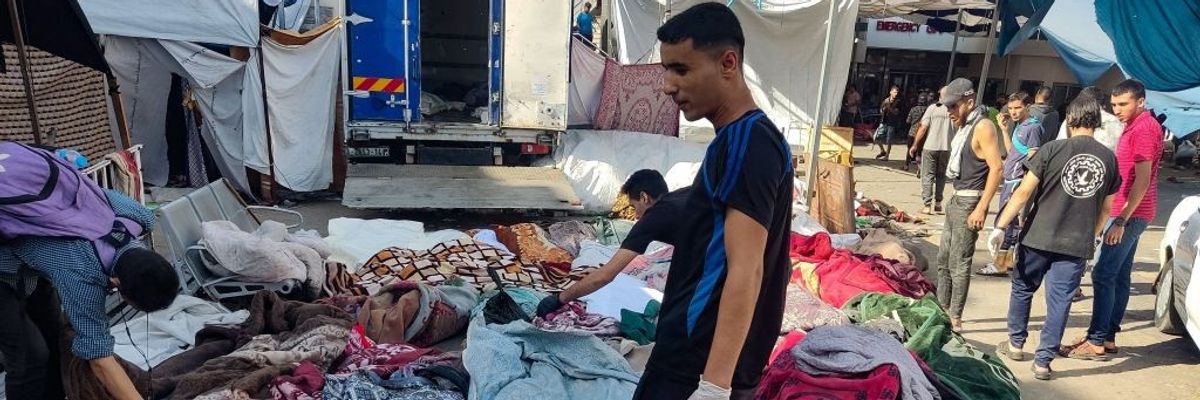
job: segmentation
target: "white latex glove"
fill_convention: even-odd
[[[728,400],[731,396],[731,389],[722,388],[706,380],[701,380],[697,389],[687,400]]]
[[[987,243],[989,252],[994,259],[1002,245],[1004,240],[1004,230],[997,228],[993,228],[989,234],[987,239]]]

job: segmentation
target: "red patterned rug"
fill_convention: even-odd
[[[679,108],[668,95],[661,92],[665,71],[661,64],[631,65],[622,65],[612,60],[608,60],[605,67],[600,102],[594,122],[596,129],[632,131],[677,136],[679,128]]]

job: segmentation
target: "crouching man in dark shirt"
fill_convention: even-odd
[[[657,31],[665,73],[663,91],[672,97],[688,120],[708,119],[718,132],[710,145],[675,225],[677,236],[656,334],[656,344],[634,397],[657,400],[750,398],[760,379],[780,329],[790,268],[788,256],[793,180],[791,154],[784,137],[755,104],[745,81],[743,65],[745,40],[739,21],[729,8],[719,3],[702,3],[671,18]]]
[[[621,193],[628,197],[637,214],[638,220],[621,244],[620,248],[609,261],[561,293],[544,298],[539,305],[537,311],[538,316],[544,317],[560,308],[565,304],[595,292],[614,280],[617,275],[632,261],[639,255],[643,254],[653,241],[674,245],[680,214],[691,188],[685,188],[669,193],[666,181],[658,171],[646,169],[635,172],[621,188]]]

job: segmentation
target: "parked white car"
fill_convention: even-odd
[[[1155,325],[1162,332],[1172,334],[1188,334],[1200,348],[1200,281],[1200,274],[1193,274],[1194,266],[1200,263],[1197,250],[1200,246],[1200,195],[1185,197],[1173,211],[1168,221],[1160,247],[1160,270],[1154,286],[1155,300]]]

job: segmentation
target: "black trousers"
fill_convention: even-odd
[[[65,398],[62,382],[59,358],[59,336],[61,332],[61,310],[56,292],[48,281],[39,280],[36,290],[25,300],[10,284],[0,283],[0,350],[7,375],[5,383],[7,399],[46,399],[61,400]]]
[[[647,370],[643,374],[633,397],[636,400],[687,400],[699,386],[698,376],[694,381],[685,382],[674,377],[670,377]],[[753,399],[755,389],[733,389],[730,400],[748,400]]]

